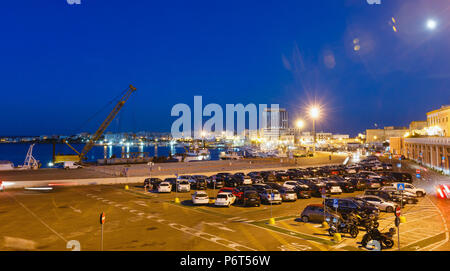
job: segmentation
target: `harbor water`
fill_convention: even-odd
[[[31,144],[19,143],[2,143],[0,146],[0,160],[5,160],[13,162],[15,166],[23,164],[28,150]],[[41,163],[43,168],[50,167],[49,163],[52,163],[53,149],[53,144],[41,144],[37,143],[34,147],[33,152],[33,156]],[[136,152],[146,152],[149,157],[155,156],[155,147],[152,143],[145,145],[136,145],[124,146],[123,150],[127,153]],[[185,151],[183,147],[170,146],[166,146],[158,146],[157,151],[157,156],[168,156],[170,152],[173,155],[177,153],[184,153]],[[103,146],[94,146],[87,156],[87,161],[97,161],[97,159],[103,159],[105,150]],[[120,158],[122,153],[122,145],[110,145],[106,147],[106,153],[108,158],[114,155],[115,157]],[[66,144],[55,144],[55,154],[75,154]],[[210,149],[210,156],[211,160],[219,160],[219,154],[224,149]],[[81,151],[85,144],[73,144],[72,146],[79,151]]]

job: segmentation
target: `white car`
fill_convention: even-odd
[[[334,194],[341,194],[343,192],[340,186],[336,184],[330,184],[332,185],[327,185],[328,190],[329,188],[329,193]]]
[[[382,189],[380,190],[385,191],[393,191],[400,192],[397,189],[397,187],[391,186],[384,186],[380,188]],[[405,190],[403,193],[405,196],[416,197],[417,197],[417,194],[410,192]]]
[[[176,183],[177,187],[175,188],[177,188],[177,192],[189,192],[191,188],[191,185],[189,181],[187,180],[183,180],[184,179],[180,180],[177,180],[177,185]]]
[[[76,169],[81,168],[83,167],[76,162],[70,161],[65,161],[63,166],[65,170],[66,169]]]
[[[426,195],[426,191],[424,189],[415,187],[413,184],[405,183],[404,182],[405,188],[405,190],[403,191],[408,192],[414,194],[418,197],[423,197]],[[396,182],[390,184],[395,188],[397,188],[397,184],[400,184]]]
[[[172,189],[172,185],[168,182],[161,182],[158,186],[158,190],[157,188],[158,193],[170,193]]]
[[[236,198],[232,193],[219,193],[216,198],[214,205],[217,206],[225,206],[229,207],[235,202]]]
[[[378,209],[383,211],[390,212],[394,212],[398,205],[393,202],[387,201],[384,199],[380,197],[371,195],[363,195],[359,197],[362,199],[363,199],[371,204],[375,205]]]
[[[208,204],[209,202],[209,198],[206,192],[204,191],[196,191],[196,192],[192,194],[192,203],[195,205]]]
[[[283,186],[289,189],[293,189],[298,186],[299,186],[299,183],[295,181],[287,181],[283,183]]]
[[[243,185],[249,185],[253,184],[253,182],[251,178],[252,177],[246,176],[243,178]]]

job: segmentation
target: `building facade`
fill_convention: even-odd
[[[408,131],[409,133],[409,129],[405,127],[401,127],[389,126],[388,127],[384,127],[384,129],[367,129],[366,132],[366,143],[381,143],[388,140],[392,137],[400,137],[404,136]]]
[[[265,124],[263,128],[263,137],[268,141],[272,141],[279,140],[281,136],[287,135],[289,130],[288,121],[288,112],[283,108],[266,108],[263,113],[263,117],[265,118]]]
[[[439,109],[428,112],[427,113],[427,123],[428,127],[439,127],[442,131],[442,135],[445,136],[450,136],[450,121],[449,123],[450,115],[450,105],[446,105],[448,106],[443,106]]]
[[[450,174],[450,168],[449,164],[450,154],[450,137],[425,137],[421,138],[404,138],[404,144],[403,153],[406,157],[424,165],[438,170],[443,170],[445,174]]]

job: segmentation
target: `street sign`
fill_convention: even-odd
[[[401,208],[399,207],[397,207],[395,212],[395,216],[398,217],[401,215]]]
[[[338,199],[333,199],[333,208],[338,208]]]
[[[416,174],[416,178],[420,179],[421,178],[421,174]]]
[[[421,174],[420,169],[416,169],[416,174],[420,174],[420,172]]]
[[[272,191],[271,196],[272,201],[274,198],[274,193]]]
[[[395,226],[398,227],[399,227],[400,223],[400,219],[401,218],[397,217],[395,219]]]
[[[106,219],[105,214],[103,211],[100,216],[100,224],[104,225],[102,224],[104,224]]]
[[[398,183],[397,186],[397,190],[400,191],[404,191],[405,189],[405,184],[403,183]]]
[[[400,168],[401,168],[401,163],[397,163],[397,167]]]
[[[389,159],[392,159],[392,156],[390,154]]]
[[[402,159],[400,155],[399,160],[400,162]]]
[[[326,189],[325,188],[321,188],[320,192],[321,192],[322,195],[325,195],[326,193]]]

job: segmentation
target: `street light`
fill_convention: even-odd
[[[319,117],[320,113],[320,111],[319,107],[315,106],[312,106],[309,111],[309,114],[312,119],[313,138],[313,152],[315,155],[316,141],[315,122],[315,120]]]
[[[437,25],[436,21],[432,19],[428,19],[426,24],[427,28],[431,30],[435,29]]]

